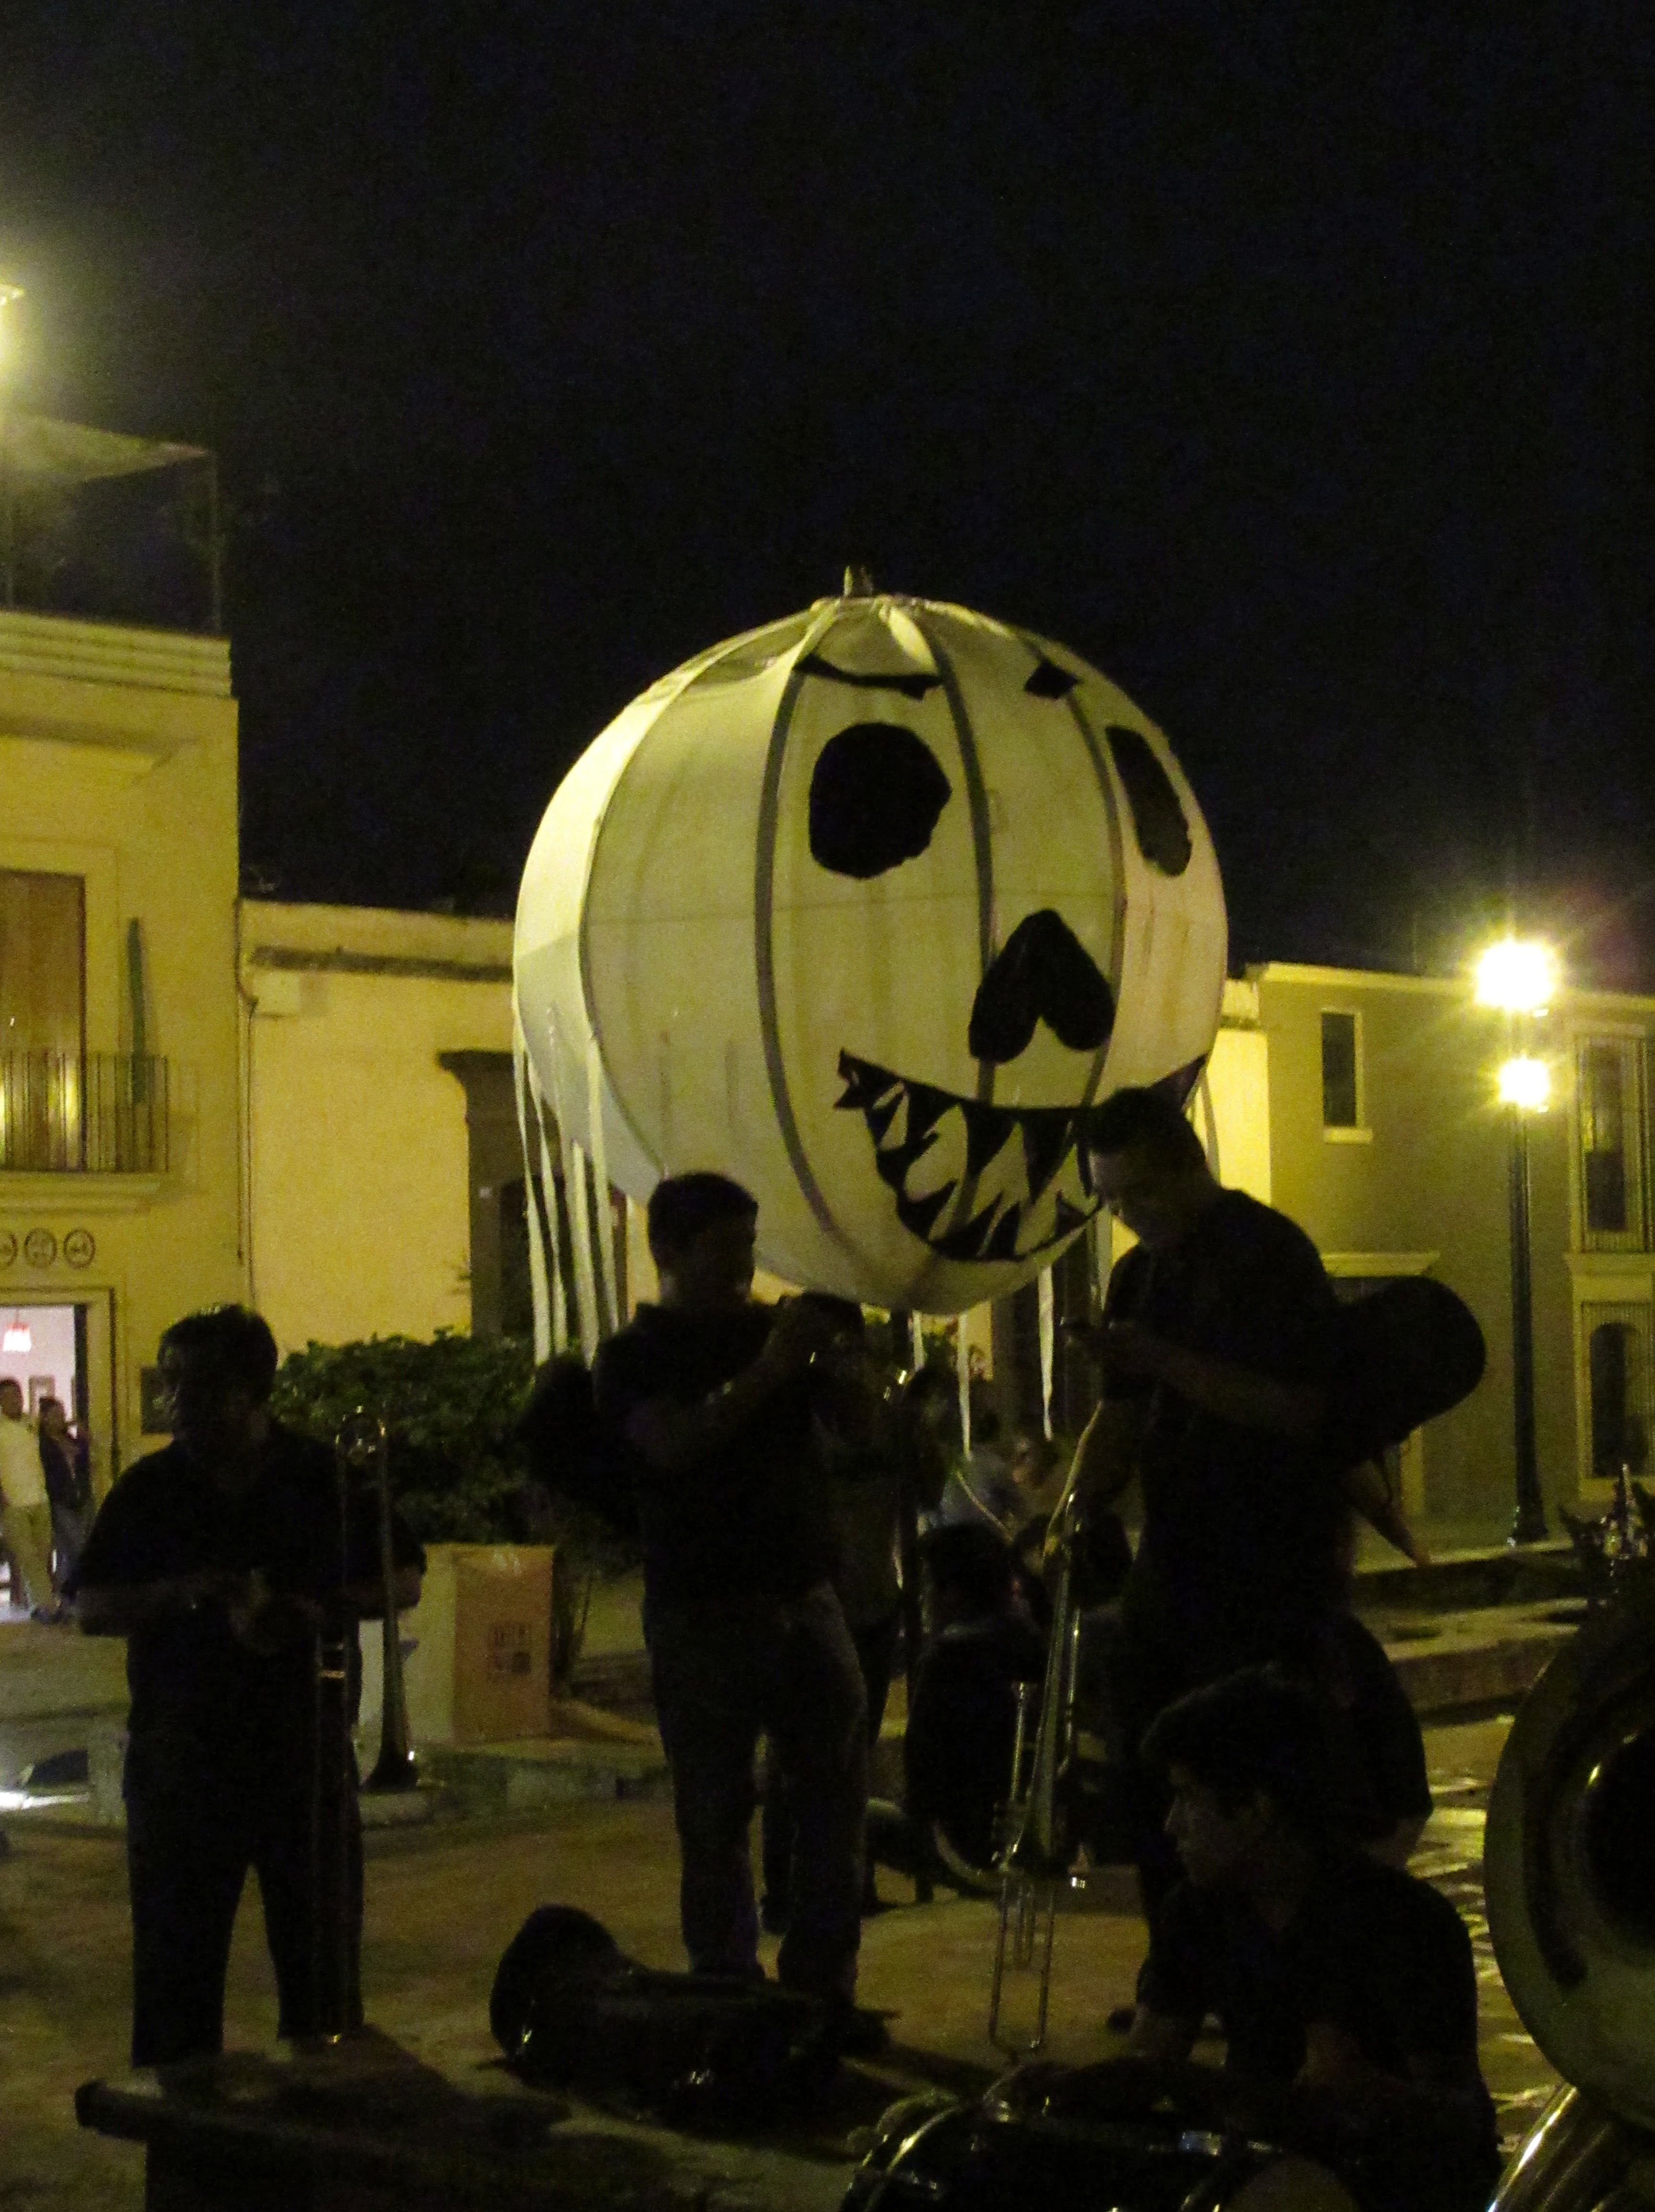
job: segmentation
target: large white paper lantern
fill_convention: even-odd
[[[761,1258],[785,1279],[883,1305],[951,1314],[1009,1292],[1043,1267],[1095,1210],[1077,1146],[1088,1109],[1118,1086],[1156,1083],[1187,1090],[1215,1036],[1225,968],[1227,921],[1207,827],[1164,738],[1113,684],[1064,647],[961,608],[896,596],[845,596],[716,647],[656,684],[595,740],[556,791],[529,857],[518,908],[515,968],[519,1021],[534,1074],[564,1129],[636,1199],[665,1174],[713,1167],[740,1180],[758,1199]]]

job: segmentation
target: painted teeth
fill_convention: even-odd
[[[838,1066],[846,1087],[837,1107],[862,1113],[874,1146],[876,1170],[894,1195],[899,1221],[941,1257],[984,1263],[1025,1259],[1063,1241],[1098,1210],[1098,1202],[1084,1186],[1077,1142],[1086,1118],[1083,1108],[1015,1109],[981,1103],[904,1078],[843,1052]]]

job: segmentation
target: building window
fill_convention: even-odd
[[[1582,1219],[1585,1243],[1588,1249],[1641,1249],[1644,1240],[1643,1115],[1640,1055],[1637,1041],[1625,1038],[1582,1039],[1579,1048],[1579,1111]]]
[[[1323,1010],[1321,1018],[1322,1120],[1325,1133],[1355,1132],[1362,1128],[1359,1020],[1355,1012]]]
[[[78,1059],[84,1053],[84,883],[79,876],[0,870],[0,1050]]]
[[[1589,1401],[1588,1433],[1591,1473],[1594,1480],[1612,1480],[1623,1464],[1638,1472],[1646,1458],[1651,1412],[1651,1310],[1648,1306],[1588,1304],[1582,1310]]]

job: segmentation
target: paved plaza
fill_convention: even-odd
[[[669,1805],[658,1800],[559,1807],[530,1824],[456,1823],[370,1840],[364,1973],[371,2020],[423,2057],[461,2069],[493,2063],[484,2012],[499,1954],[530,1908],[551,1899],[577,1904],[599,1916],[634,1957],[662,1966],[682,1964],[676,1929],[676,1857]],[[124,2068],[129,1980],[124,1866],[118,1837],[51,1827],[33,1815],[8,1821],[13,1848],[0,1869],[0,2207],[28,2211],[136,2212],[142,2200],[141,2152],[80,2133],[70,2105],[76,2084]],[[986,2078],[996,2060],[984,2032],[995,1917],[988,1902],[942,1894],[928,1907],[908,1904],[909,1885],[887,1872],[882,1893],[900,1901],[865,1925],[863,1999],[890,2012],[897,2072],[953,2086]],[[1481,1911],[1482,1807],[1506,1724],[1496,1720],[1431,1728],[1428,1736],[1440,1809],[1423,1844],[1418,1868],[1446,1888],[1470,1921],[1478,1951],[1484,2067],[1509,2136],[1521,2130],[1553,2079],[1514,2016],[1494,1967]],[[1076,2060],[1110,2048],[1104,2015],[1130,1996],[1144,1938],[1120,1875],[1111,1869],[1094,1883],[1094,1908],[1065,1917],[1058,1931],[1051,2055]],[[248,1895],[239,1925],[228,1996],[229,2041],[258,2047],[274,2033],[274,1996],[254,1896]],[[851,2145],[822,2145],[819,2179],[832,2196],[832,2154]],[[878,2104],[871,2084],[860,2106]]]

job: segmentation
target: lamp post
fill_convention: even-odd
[[[1515,1511],[1510,1540],[1514,1546],[1543,1540],[1548,1534],[1536,1451],[1529,1139],[1529,1117],[1545,1109],[1550,1091],[1546,1062],[1518,1048],[1526,1041],[1526,1025],[1549,1006],[1556,981],[1555,962],[1548,946],[1509,938],[1489,948],[1477,965],[1477,1003],[1498,1008],[1506,1015],[1509,1054],[1498,1071],[1498,1094],[1507,1115],[1509,1221],[1513,1311],[1513,1352]]]
[[[22,286],[0,280],[0,588],[3,589],[3,603],[9,608],[15,605],[15,513],[10,458],[9,418],[4,402],[5,362],[4,358],[5,310],[24,296]]]

